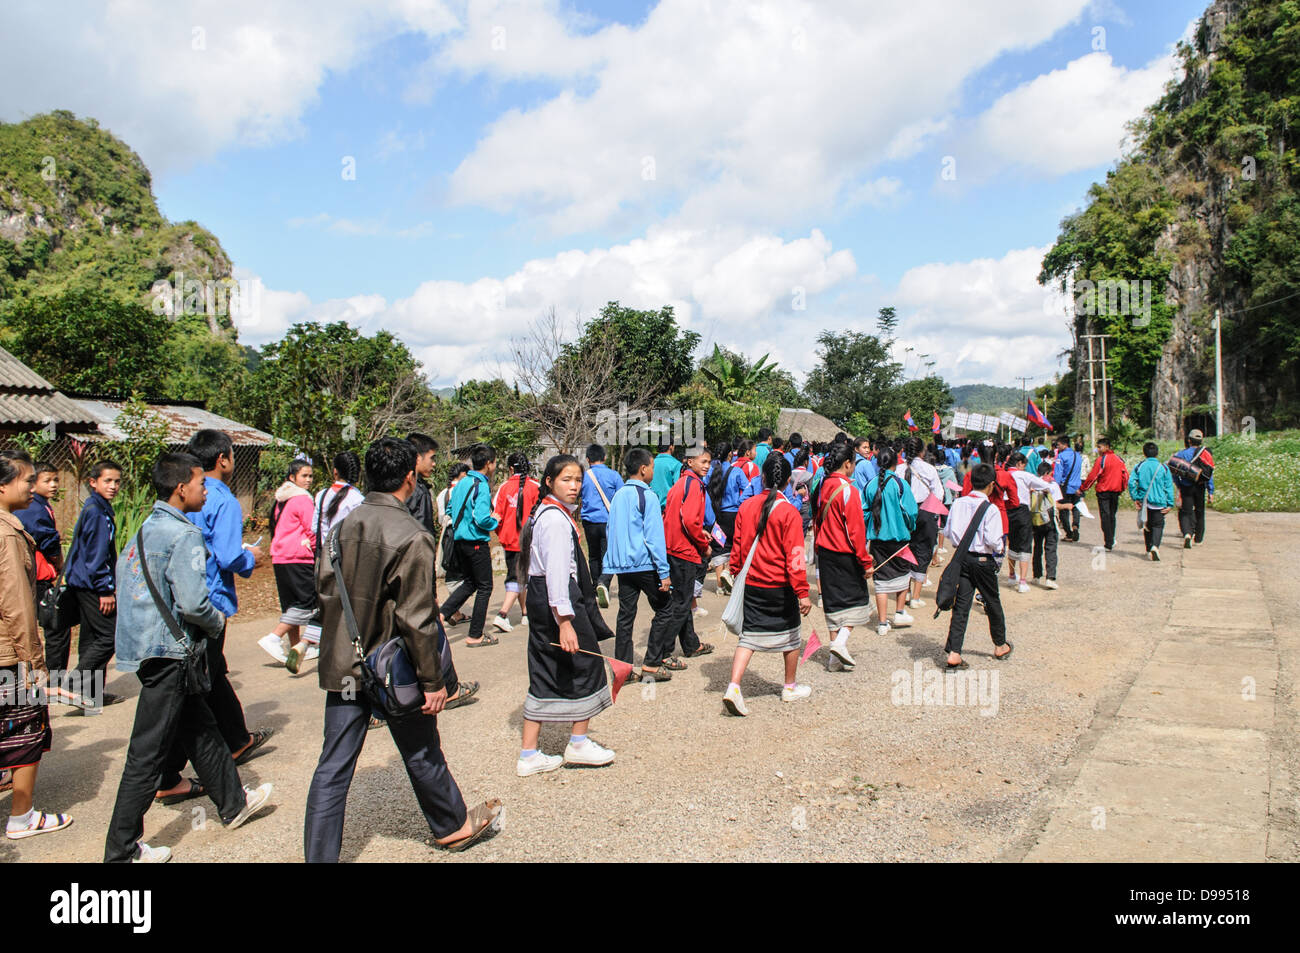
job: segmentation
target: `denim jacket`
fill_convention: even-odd
[[[201,531],[178,510],[164,501],[156,501],[142,528],[149,573],[165,606],[177,616],[187,640],[219,635],[226,619],[212,603],[205,575],[207,552]],[[141,570],[137,537],[132,537],[126,544],[117,564],[116,668],[121,672],[136,671],[142,660],[159,657],[182,659],[186,651],[174,637],[155,605]]]

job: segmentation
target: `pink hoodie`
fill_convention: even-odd
[[[272,564],[314,563],[315,538],[312,530],[312,520],[314,509],[312,495],[307,491],[287,481],[275,492],[276,503],[282,505],[271,545]]]

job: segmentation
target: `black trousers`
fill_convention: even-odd
[[[684,652],[688,654],[698,649],[700,642],[694,630],[691,604],[694,598],[694,586],[700,565],[669,554],[668,558],[671,589],[668,602],[661,614],[665,623],[657,634],[653,628],[643,664],[657,669],[666,656],[670,656],[679,637]]]
[[[1161,544],[1166,518],[1166,514],[1160,510],[1155,510],[1147,508],[1144,514],[1144,522],[1143,526],[1145,547],[1148,552],[1153,548],[1158,548]]]
[[[1056,512],[1060,523],[1061,534],[1067,538],[1077,540],[1079,535],[1081,517],[1076,506],[1068,509],[1061,509]],[[1077,504],[1082,497],[1080,493],[1063,493],[1061,502]]]
[[[199,779],[216,806],[221,822],[228,823],[245,807],[246,797],[237,771],[204,696],[184,693],[183,662],[177,659],[155,658],[142,661],[136,674],[142,685],[123,771],[111,817],[105,847],[105,862],[128,862],[136,857],[145,814],[154,801],[168,752],[178,744],[195,765]]]
[[[1046,579],[1056,580],[1058,560],[1058,535],[1054,521],[1041,526],[1033,526],[1032,570],[1034,580],[1039,579],[1043,574],[1044,560],[1046,564]]]
[[[1105,547],[1108,551],[1113,548],[1115,540],[1119,492],[1097,491],[1096,495],[1098,506],[1099,516]]]
[[[81,619],[80,626],[77,667],[82,673],[83,692],[93,684],[93,673],[105,671],[115,652],[116,610],[106,614],[100,611],[100,595],[91,590],[70,587],[75,594]]]
[[[586,520],[582,520],[588,551],[590,573],[594,584],[608,586],[612,576],[603,572],[603,559],[608,547],[607,540],[607,534],[608,524],[604,522],[593,522]]]
[[[47,671],[56,672],[67,671],[71,645],[71,628],[43,632]],[[38,604],[53,585],[53,581],[42,581],[37,583],[36,599]]]
[[[945,648],[948,653],[961,653],[975,590],[981,594],[988,619],[990,632],[994,646],[1000,646],[1006,642],[1006,628],[1004,611],[1000,601],[997,564],[993,556],[969,552],[963,558],[960,580],[954,604]]]
[[[1195,542],[1203,542],[1205,534],[1205,512],[1207,487],[1202,483],[1190,488],[1179,487],[1180,501],[1178,517],[1181,535],[1193,535]]]
[[[207,658],[212,688],[203,698],[216,721],[218,730],[226,745],[228,755],[244,747],[251,740],[242,706],[228,677],[228,665],[223,652],[227,630],[224,626],[219,637],[206,639]],[[173,745],[165,763],[159,790],[167,790],[180,783],[182,771],[187,761],[192,760],[182,745],[178,743]]]
[[[455,540],[454,544],[459,551],[462,562],[468,569],[468,575],[443,605],[442,611],[444,618],[449,618],[461,608],[472,594],[475,598],[467,638],[477,640],[483,633],[493,589],[493,579],[492,562],[489,543]]]
[[[619,608],[616,621],[615,658],[630,664],[634,664],[633,630],[637,614],[640,595],[644,594],[654,614],[647,646],[647,658],[650,644],[662,640],[662,629],[665,623],[664,610],[671,598],[670,593],[659,589],[660,580],[653,570],[618,574],[619,586],[618,594]]]
[[[357,761],[365,743],[371,710],[364,697],[346,698],[343,692],[326,692],[323,748],[307,794],[304,836],[306,862],[338,862],[341,847],[347,797]],[[401,756],[421,810],[436,839],[455,833],[466,822],[467,810],[458,786],[449,770],[442,751],[436,716],[418,714],[387,722],[389,732]],[[383,805],[370,805],[370,813],[384,813]]]

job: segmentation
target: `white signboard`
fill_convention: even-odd
[[[1027,420],[1016,416],[1012,425],[1013,429],[1023,434],[1027,430],[1028,424]]]
[[[998,420],[1000,424],[1010,427],[1014,427],[1015,417],[1013,414],[1007,412],[1003,412],[999,414]]]
[[[955,412],[952,421],[952,427],[955,429],[969,429],[969,414],[965,412]]]

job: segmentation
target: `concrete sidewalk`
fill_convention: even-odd
[[[1182,569],[1170,611],[1152,652],[1112,711],[1101,711],[1076,753],[1058,777],[1062,791],[1059,804],[1024,858],[1028,861],[1260,861],[1267,860],[1270,798],[1270,741],[1274,724],[1280,653],[1259,573],[1230,519],[1210,512],[1206,543],[1185,551],[1174,520],[1161,555],[1165,561],[1182,560]]]

